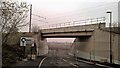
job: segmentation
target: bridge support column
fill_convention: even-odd
[[[42,38],[41,36],[41,32],[38,32],[40,33],[33,38],[35,38],[36,48],[37,52],[37,56],[46,56],[48,53],[48,49],[47,40]]]

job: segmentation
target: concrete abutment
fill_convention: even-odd
[[[109,31],[102,30],[98,28],[96,29],[95,29],[91,37],[80,37],[76,38],[73,44],[72,43],[72,47],[71,50],[70,55],[77,57],[78,57],[90,60],[104,62],[110,62],[110,58],[109,56],[110,52],[109,45],[110,41],[109,43]],[[118,64],[120,64],[120,57],[119,59],[120,55],[119,53],[120,49],[120,44],[119,37],[120,39],[120,34],[112,33],[112,53],[113,59],[112,57],[113,63]],[[105,29],[104,27],[103,29]]]
[[[36,44],[37,56],[46,56],[48,53],[48,49],[47,40],[44,38],[42,38],[41,33],[40,31],[40,33],[34,36],[35,42]]]

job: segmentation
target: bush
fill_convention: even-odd
[[[6,66],[9,66],[10,68],[15,64],[18,62],[16,61],[20,61],[23,57],[24,59],[24,47],[20,47],[19,45],[11,45],[3,44],[2,47],[2,63],[3,67]],[[7,67],[7,68],[8,68],[9,67]]]

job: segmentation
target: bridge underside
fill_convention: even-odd
[[[46,33],[42,33],[42,37],[45,38],[72,38],[81,37],[85,36],[83,37],[88,37],[92,36],[94,30],[85,30],[83,31],[78,31],[64,32],[56,32]]]
[[[72,38],[84,36],[85,37],[86,36],[90,37],[88,36],[92,36],[92,32],[82,32],[78,33],[65,33],[53,34],[45,34],[41,37],[46,38]]]

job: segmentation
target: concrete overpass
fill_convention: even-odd
[[[56,28],[48,29],[42,29],[41,32],[41,36],[44,38],[53,38],[57,37],[58,38],[63,38],[61,37],[66,38],[64,37],[70,38],[74,38],[84,36],[92,36],[93,33],[95,29],[96,29],[100,26],[101,27],[105,27],[105,23],[99,23],[101,24],[97,24],[85,25],[74,26],[66,27]]]
[[[97,23],[95,24],[83,25],[75,26],[65,27],[57,28],[47,29],[43,29],[38,33],[40,34],[36,36],[36,41],[35,41],[37,45],[37,55],[39,56],[43,55],[47,55],[49,47],[48,49],[48,47],[46,38],[74,38],[72,37],[76,38],[73,44],[71,45],[73,45],[70,50],[69,53],[69,55],[75,56],[83,58],[90,60],[99,61],[107,62],[111,61],[109,59],[109,29],[104,26],[107,24],[103,23]],[[119,59],[120,61],[120,53],[119,55],[120,49],[119,49],[120,47],[120,41],[119,43],[120,39],[120,34],[118,30],[117,32],[119,33],[114,32],[114,29],[112,32],[112,52],[114,57],[113,58],[113,62],[119,64],[120,64]]]
[[[65,27],[57,28],[47,29],[43,29],[39,32],[39,36],[38,34],[35,39],[36,39],[37,48],[37,52],[38,54],[36,55],[40,56],[43,55],[47,55],[49,47],[48,49],[48,47],[46,38],[72,38],[87,37],[91,37],[93,35],[94,31],[94,30],[98,28],[99,24],[90,24],[92,25],[87,25],[75,26]],[[101,27],[105,27],[105,24],[103,23],[101,23]]]

